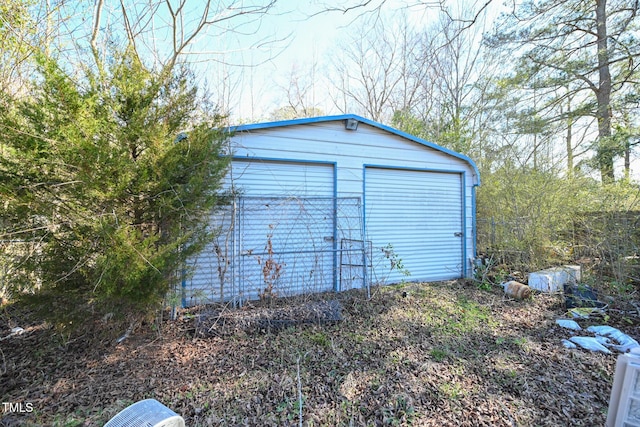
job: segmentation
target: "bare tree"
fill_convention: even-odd
[[[420,84],[414,94],[405,98],[408,102],[400,109],[396,109],[393,121],[394,125],[408,132],[480,159],[488,130],[487,123],[493,116],[492,112],[484,108],[490,86],[484,77],[493,75],[496,63],[487,59],[481,42],[484,22],[475,17],[476,26],[466,28],[465,10],[456,11],[447,9],[446,13],[440,13],[437,22],[422,31],[419,38],[420,48],[416,51],[422,56],[410,59],[415,63],[410,68],[410,79]]]
[[[477,123],[482,106],[477,103],[480,87],[476,83],[479,77],[485,74],[492,65],[483,61],[483,50],[480,42],[482,26],[464,30],[466,23],[465,19],[452,19],[449,10],[446,14],[442,13],[437,23],[424,37],[424,43],[428,43],[430,55],[427,78],[423,79],[423,96],[431,114],[424,116],[430,125],[429,137],[455,150],[469,153],[474,134],[482,128],[482,123]]]
[[[424,67],[423,61],[427,57],[421,52],[422,46],[418,34],[411,29],[405,18],[394,22],[375,17],[377,19],[365,19],[356,28],[352,36],[341,45],[342,49],[341,53],[335,57],[332,65],[336,92],[333,99],[335,106],[344,112],[357,112],[377,121],[386,122],[390,121],[394,111],[403,109],[412,104],[417,97],[420,84],[420,75]]]
[[[472,2],[465,0],[458,4],[466,9],[468,13],[461,15],[452,13],[450,8],[451,2],[444,0],[407,0],[400,3],[400,8],[407,10],[429,10],[443,13],[452,21],[462,24],[459,27],[460,31],[464,31],[476,25],[478,21],[482,21],[483,16],[493,2],[493,0],[477,0]],[[353,1],[344,1],[339,4],[328,2],[319,2],[316,9],[311,12],[309,16],[331,13],[337,13],[345,15],[353,15],[355,20],[363,16],[376,18],[380,16],[387,5],[387,0],[357,0]]]
[[[24,84],[30,77],[35,61],[35,53],[42,50],[46,52],[52,38],[65,26],[70,16],[59,15],[61,5],[52,5],[49,0],[35,4],[18,0],[5,0],[0,7],[0,40],[2,40],[2,49],[0,53],[0,88],[3,92],[18,95],[22,94]]]
[[[216,59],[220,60],[226,51],[224,48],[212,48],[226,45],[218,41],[233,35],[253,35],[259,30],[261,19],[275,8],[276,0],[271,0],[255,3],[247,3],[239,0],[190,2],[186,0],[153,0],[130,2],[120,0],[117,8],[106,8],[104,0],[96,0],[93,15],[90,43],[96,62],[100,62],[100,32],[105,31],[108,37],[121,30],[127,37],[122,42],[127,43],[138,55],[142,60],[151,61],[154,67],[169,70],[179,61],[196,61]],[[218,43],[199,43],[204,39],[217,40]],[[258,43],[267,43],[274,40],[262,40]],[[101,44],[104,50],[105,40]]]
[[[277,109],[272,113],[270,119],[277,120],[319,116],[324,112],[318,107],[318,100],[316,96],[317,91],[316,87],[318,82],[319,76],[317,72],[317,62],[314,62],[307,67],[296,64],[293,64],[289,73],[286,77],[287,82],[282,85],[278,85],[285,97],[284,106]]]

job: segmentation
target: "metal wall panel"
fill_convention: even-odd
[[[243,196],[279,196],[308,197],[312,196],[323,197],[333,197],[335,188],[334,177],[334,164],[327,162],[313,162],[274,160],[243,160],[235,159],[232,164],[232,169],[227,176],[227,181],[233,184],[234,190]]]
[[[373,244],[372,264],[374,269],[372,282],[396,283],[402,280],[421,281],[444,280],[463,277],[463,242],[464,236],[462,175],[458,173],[451,173],[420,170],[409,170],[394,168],[366,167],[364,180],[365,228],[367,238],[372,240]],[[393,253],[411,274],[408,278],[404,276],[397,270],[390,271],[389,253],[382,250],[388,246],[392,245]]]
[[[253,300],[261,297],[288,296],[305,293],[314,293],[332,290],[334,286],[334,254],[333,250],[334,218],[334,198],[322,198],[289,197],[281,198],[274,197],[252,198],[240,198],[239,209],[240,213],[236,237],[238,243],[236,280],[239,296],[244,300]]]

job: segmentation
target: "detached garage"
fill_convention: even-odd
[[[402,281],[431,281],[468,277],[475,254],[475,189],[479,184],[478,169],[470,158],[397,130],[355,115],[340,115],[245,125],[229,129],[232,160],[226,184],[236,196],[232,205],[212,217],[212,226],[220,231],[218,238],[190,263],[190,274],[183,284],[186,305],[206,301],[238,301],[311,292],[336,291]],[[397,267],[398,260],[411,275],[406,277]]]

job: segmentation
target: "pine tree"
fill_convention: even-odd
[[[494,36],[487,39],[490,44],[508,49],[510,56],[515,58],[515,80],[521,88],[527,86],[538,98],[535,108],[530,114],[540,114],[551,120],[563,121],[570,126],[580,117],[595,118],[598,138],[594,141],[595,163],[604,182],[614,181],[614,161],[624,150],[613,133],[616,121],[620,119],[629,92],[633,92],[637,74],[637,63],[640,53],[637,37],[638,14],[640,7],[638,1],[618,0],[549,0],[535,1],[527,0],[514,7],[513,11],[499,19]],[[566,111],[569,104],[572,110]]]

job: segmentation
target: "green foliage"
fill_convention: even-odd
[[[499,265],[493,257],[486,258],[484,263],[474,268],[473,280],[478,289],[486,291],[490,290],[495,286],[499,286],[507,280],[509,273],[504,269],[502,265]]]
[[[395,112],[391,120],[392,126],[410,134],[426,140],[431,141],[450,149],[468,155],[473,149],[473,143],[471,133],[470,126],[458,117],[450,118],[443,116],[428,122],[417,117],[407,110],[400,110]]]
[[[554,173],[505,166],[495,171],[483,174],[483,184],[478,191],[478,221],[479,250],[493,254],[496,251],[509,252],[512,258],[508,260],[516,264],[516,268],[525,268],[533,269],[546,266],[549,262],[555,263],[563,261],[564,232],[572,229],[572,222],[577,212],[582,210],[584,203],[583,196],[591,186],[589,180],[576,178],[572,180],[559,177]]]
[[[395,111],[391,120],[392,126],[405,132],[420,138],[427,139],[429,138],[427,127],[425,122],[414,115],[410,111],[406,110],[401,110]]]
[[[596,117],[598,137],[590,145],[595,155],[591,163],[601,172],[601,179],[605,182],[614,180],[614,161],[625,149],[625,144],[613,134],[613,125],[630,108],[638,103],[627,94],[635,92],[634,64],[640,54],[637,38],[637,7],[628,7],[628,1],[614,0],[607,2],[587,2],[580,0],[526,0],[515,6],[512,12],[503,14],[497,20],[494,33],[485,39],[486,44],[494,48],[503,48],[513,66],[511,79],[504,80],[513,85],[513,94],[529,92],[530,97],[524,98],[521,109],[525,119],[516,125],[517,131],[528,133],[540,130],[540,125],[564,122],[568,117],[573,121]],[[527,111],[532,113],[527,120]]]
[[[21,75],[25,70],[25,66],[31,55],[33,39],[37,38],[36,23],[30,11],[37,3],[35,0],[5,0],[0,5],[0,40],[2,40],[2,49],[0,53],[0,87],[4,90],[18,92],[21,85]]]
[[[47,314],[65,322],[90,311],[147,310],[157,306],[169,289],[185,259],[200,250],[213,235],[207,226],[212,209],[226,201],[219,189],[229,160],[224,155],[225,136],[215,129],[222,119],[214,114],[203,120],[196,116],[202,101],[197,95],[187,68],[178,68],[170,73],[154,73],[146,69],[130,49],[113,59],[100,74],[89,71],[81,77],[68,75],[52,58],[40,57],[31,97],[18,101],[5,95],[0,118],[4,133],[0,162],[0,192],[3,201],[0,234],[30,244],[31,251],[21,251],[20,269],[14,269],[8,283],[15,290],[30,290],[23,296],[34,302],[43,303]],[[178,142],[176,137],[187,130],[186,138]]]
[[[640,236],[637,225],[640,218],[640,191],[637,184],[622,180],[618,182],[595,187],[588,194],[583,196],[585,203],[584,211],[574,219],[574,239],[580,251],[579,255],[599,260],[592,272],[599,278],[599,284],[603,285],[607,282],[619,284],[623,286],[611,286],[609,290],[614,294],[632,294],[632,284],[637,285],[638,281],[637,269],[638,265],[637,253],[640,246]]]
[[[449,357],[449,354],[447,350],[442,348],[432,348],[429,352],[430,357],[437,362],[441,362],[445,360]]]
[[[386,246],[381,248],[385,258],[389,261],[389,270],[391,271],[395,270],[399,272],[403,276],[407,277],[411,275],[410,271],[405,267],[402,260],[395,251],[392,244],[387,244]]]
[[[503,263],[525,272],[569,262],[578,258],[599,259],[607,271],[600,272],[622,283],[626,282],[634,265],[633,258],[640,243],[640,235],[635,231],[637,214],[640,209],[640,192],[636,185],[623,180],[615,183],[601,184],[585,177],[563,178],[554,173],[513,167],[505,167],[483,173],[483,184],[478,190],[477,206],[478,212],[478,250],[491,258],[491,265],[476,270],[479,286],[492,281],[489,269],[494,271],[498,280]]]

